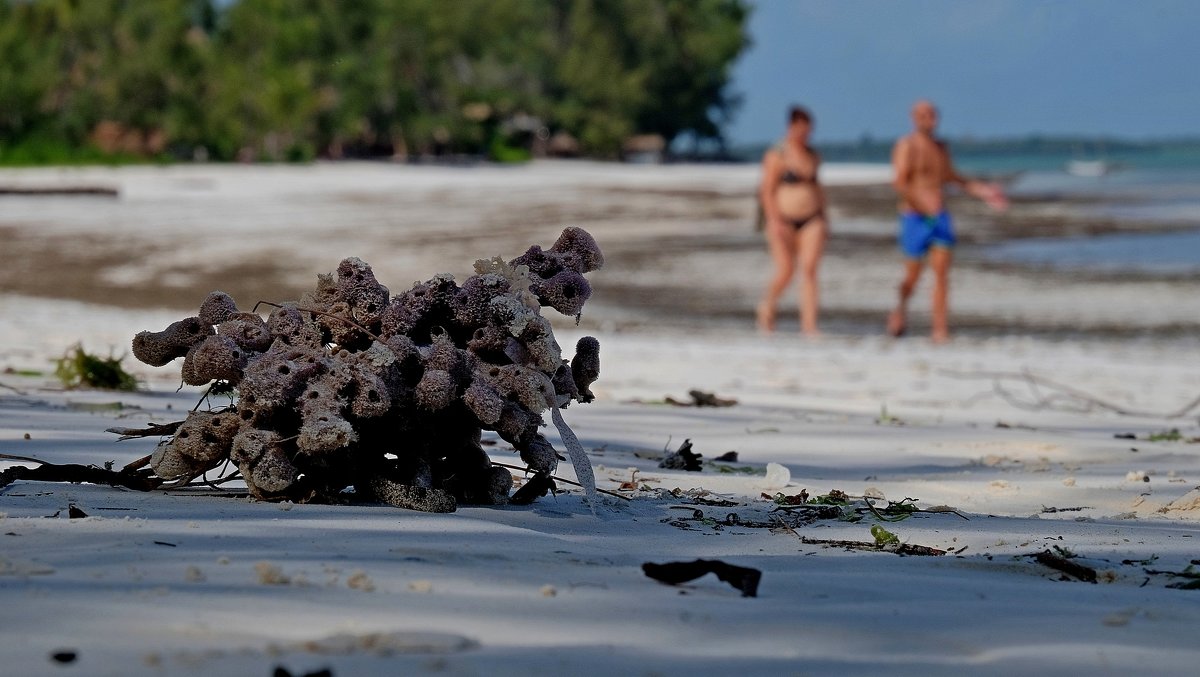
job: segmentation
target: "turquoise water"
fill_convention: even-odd
[[[1094,236],[1086,238],[1056,238],[1014,241],[990,246],[984,255],[991,260],[1053,267],[1063,269],[1082,269],[1099,272],[1116,272],[1129,271],[1153,273],[1187,274],[1200,272],[1200,230],[1173,233],[1119,234]]]
[[[1083,220],[1094,218],[1128,224],[1129,228],[1163,226],[1179,228],[1181,232],[1156,232],[1013,241],[988,247],[983,256],[993,260],[1108,272],[1131,271],[1153,273],[1200,273],[1200,156],[1194,153],[1138,155],[1134,154],[1103,158],[1114,165],[1112,172],[1098,177],[1076,176],[1066,172],[1067,156],[1031,158],[973,158],[973,163],[960,162],[963,172],[1009,173],[1008,190],[1013,197],[1028,197],[1061,202],[1063,211]]]

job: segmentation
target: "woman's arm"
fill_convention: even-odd
[[[823,185],[819,180],[819,175],[822,159],[819,153],[812,151],[813,159],[813,168],[814,186],[816,190],[817,204],[819,212],[824,213],[827,207],[827,196]],[[826,213],[826,221],[828,216]]]
[[[783,165],[780,153],[773,149],[768,149],[764,155],[762,164],[763,172],[759,193],[759,197],[766,220],[768,228],[779,221],[781,217],[775,195],[781,180]]]

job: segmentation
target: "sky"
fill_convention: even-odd
[[[940,133],[948,136],[1009,137],[1038,133],[1050,135],[1102,135],[1138,139],[1200,135],[1200,0],[750,0],[755,9],[748,28],[754,43],[735,66],[732,89],[744,99],[726,134],[735,145],[769,141],[782,135],[787,107],[794,102],[808,106],[816,120],[814,141],[846,141],[865,135],[890,139],[909,130],[908,110],[919,97],[934,100],[941,113]]]

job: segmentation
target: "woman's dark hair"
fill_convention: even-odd
[[[805,108],[798,105],[794,105],[789,108],[788,117],[790,124],[801,121],[811,124],[812,122],[812,114]]]

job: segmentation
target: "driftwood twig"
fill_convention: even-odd
[[[1034,555],[1034,559],[1040,564],[1067,574],[1085,582],[1097,583],[1097,571],[1092,568],[1073,562],[1066,558],[1053,554],[1048,549]]]
[[[938,373],[952,378],[965,379],[992,379],[994,392],[1016,407],[1028,410],[1044,410],[1048,409],[1078,413],[1085,413],[1098,409],[1125,416],[1173,419],[1188,416],[1200,407],[1200,395],[1177,410],[1165,413],[1132,409],[1101,399],[1074,387],[1032,373],[1027,370],[1019,372],[989,371],[962,371],[942,369]],[[1024,383],[1032,395],[1032,399],[1023,399],[1004,387],[1004,382],[1018,381]],[[1043,395],[1042,388],[1051,391]]]
[[[164,436],[173,435],[184,422],[183,420],[164,424],[149,424],[144,428],[128,428],[116,427],[105,429],[108,432],[120,435],[117,441],[154,436]]]
[[[140,491],[151,491],[161,486],[162,480],[149,474],[132,472],[108,470],[100,467],[75,464],[55,464],[43,462],[40,466],[31,468],[26,466],[13,466],[0,471],[0,488],[19,480],[74,483],[86,483],[128,488]]]

